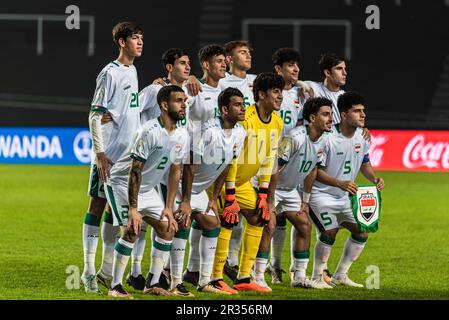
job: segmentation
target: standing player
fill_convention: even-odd
[[[233,87],[239,89],[244,95],[245,107],[247,107],[254,104],[253,83],[256,75],[246,73],[251,69],[252,59],[251,53],[252,49],[247,41],[235,40],[225,44],[224,49],[225,47],[226,62],[229,69],[225,78],[220,80],[219,87],[223,90],[229,87]],[[229,246],[229,250],[224,269],[225,274],[233,280],[235,280],[238,272],[238,257],[241,245],[243,229],[243,220],[240,214],[240,223],[232,229],[232,234]]]
[[[185,88],[185,83],[189,77],[191,72],[190,61],[188,54],[184,49],[176,48],[170,48],[163,53],[162,58],[162,63],[164,70],[168,73],[164,81],[163,79],[163,85],[158,83],[154,83],[141,90],[139,94],[139,99],[141,107],[141,122],[142,124],[151,119],[157,118],[160,114],[160,109],[157,100],[157,94],[162,87],[170,84]],[[187,122],[187,117],[181,121],[184,126]]]
[[[191,137],[193,147],[197,144],[201,133],[201,128],[202,124],[220,115],[218,104],[218,97],[221,91],[218,87],[218,83],[220,79],[224,78],[226,69],[224,50],[222,46],[212,44],[201,48],[198,53],[199,61],[203,71],[203,77],[200,81],[202,90],[195,97],[190,96],[188,102],[189,106],[189,113],[188,130]],[[185,247],[189,233],[190,225],[182,227],[175,236],[172,246],[170,257],[171,289],[174,290],[179,286],[178,290],[180,294],[187,292],[181,282],[184,259]],[[184,280],[197,285],[200,268],[200,254],[199,241],[203,232],[195,221],[190,235],[190,241],[191,245],[189,257],[190,257],[186,272],[184,276]]]
[[[281,108],[278,112],[283,120],[283,136],[293,128],[302,123],[302,119],[304,96],[301,87],[298,86],[300,56],[298,51],[292,48],[280,48],[273,54],[272,59],[273,65],[275,72],[283,78],[285,82],[283,93],[283,100]],[[281,257],[286,235],[286,219],[285,215],[277,215],[272,218],[276,220],[275,230],[270,230],[268,226],[274,226],[274,222],[266,226],[259,250],[259,253],[255,263],[257,269],[265,269],[264,265],[267,264],[266,256],[269,250],[270,240],[271,238],[271,250],[270,263],[266,270],[272,274],[272,283],[280,283],[282,280]],[[262,265],[258,266],[259,262]]]
[[[141,56],[143,47],[143,30],[135,24],[130,22],[119,22],[112,30],[113,40],[119,48],[119,57],[114,61],[108,64],[99,74],[96,81],[96,88],[89,116],[89,123],[95,157],[93,157],[90,173],[88,195],[91,196],[88,211],[84,217],[83,232],[84,268],[81,280],[84,285],[86,292],[99,292],[95,270],[95,257],[97,248],[100,219],[106,204],[106,197],[104,191],[104,183],[108,179],[110,166],[115,163],[126,149],[130,141],[130,135],[136,131],[140,122],[138,95],[138,85],[137,72],[133,63],[135,58]],[[117,231],[111,225],[108,218],[103,225],[103,264],[99,274],[105,279],[110,278],[112,274],[113,245]],[[113,121],[101,126],[101,118],[106,111],[113,115]]]
[[[363,97],[353,92],[348,92],[341,95],[338,99],[338,109],[340,110],[341,124],[336,126],[336,131],[329,135],[329,142],[323,153],[324,158],[323,162],[324,167],[318,169],[317,180],[313,188],[310,203],[312,220],[321,233],[315,247],[313,274],[313,279],[324,284],[323,273],[339,228],[344,227],[350,231],[351,235],[347,240],[339,263],[331,280],[332,285],[344,285],[354,287],[363,287],[363,285],[353,282],[348,276],[348,271],[351,265],[360,255],[368,238],[368,234],[360,231],[353,215],[351,204],[348,194],[355,194],[358,188],[354,181],[358,175],[359,171],[380,190],[384,188],[384,180],[377,177],[369,161],[369,144],[362,135],[362,128],[365,123],[365,102]]]
[[[135,138],[121,158],[114,166],[111,172],[111,177],[107,185],[107,191],[108,201],[114,213],[114,224],[121,226],[122,235],[115,247],[113,271],[113,278],[111,284],[110,296],[131,299],[131,295],[125,291],[122,285],[122,278],[141,226],[142,219],[153,227],[156,232],[152,250],[150,271],[147,277],[144,292],[159,295],[173,295],[159,286],[159,278],[164,262],[168,257],[174,232],[178,228],[173,216],[173,204],[181,173],[181,161],[188,149],[188,135],[185,128],[177,128],[176,123],[184,117],[186,96],[181,87],[170,85],[164,87],[159,91],[157,99],[161,109],[160,117],[149,121],[139,128]],[[160,194],[156,189],[165,173],[170,168],[167,201],[165,205]]]
[[[177,198],[181,200],[180,211],[184,221],[192,214],[195,221],[203,232],[198,243],[190,243],[191,247],[195,245],[199,247],[200,257],[200,262],[198,286],[198,291],[212,293],[220,293],[231,294],[215,287],[210,281],[214,259],[217,238],[220,231],[220,221],[216,201],[225,181],[231,161],[239,156],[245,137],[245,130],[236,122],[245,120],[245,111],[243,95],[237,88],[228,88],[219,94],[218,103],[221,112],[220,116],[203,123],[201,133],[202,140],[198,144],[193,146],[192,157],[194,164],[184,165],[182,184],[182,199],[180,193]],[[210,199],[205,189],[213,185],[213,190],[209,190]],[[172,268],[172,277],[175,272]],[[176,284],[172,282],[173,289]]]
[[[279,159],[279,174],[273,180],[277,181],[275,202],[277,216],[282,215],[290,221],[296,231],[295,235],[292,239],[292,263],[293,275],[291,281],[292,287],[317,288],[322,288],[307,280],[306,271],[310,253],[311,222],[309,216],[308,203],[312,187],[316,174],[316,166],[319,161],[322,150],[326,142],[327,135],[322,136],[324,132],[330,132],[332,127],[332,102],[324,98],[311,98],[304,105],[304,118],[308,121],[308,125],[294,128],[284,135],[280,144]],[[255,280],[260,286],[268,287],[264,279],[264,269],[267,260],[261,262],[262,258],[258,256],[255,265]]]
[[[340,116],[337,105],[337,98],[345,92],[340,88],[346,84],[347,71],[346,70],[346,61],[343,57],[339,57],[333,54],[323,54],[319,62],[320,70],[323,77],[323,82],[305,81],[312,88],[314,97],[323,97],[332,101],[333,115],[333,121],[335,125],[340,123]]]
[[[241,122],[247,133],[244,144],[244,148],[238,159],[234,161],[226,179],[226,189],[221,194],[219,200],[223,217],[231,217],[231,222],[237,222],[239,210],[247,221],[243,236],[242,252],[238,274],[233,286],[235,290],[246,291],[270,292],[272,290],[260,286],[250,279],[250,274],[258,249],[263,230],[263,226],[270,220],[270,211],[274,209],[274,188],[269,195],[268,189],[277,152],[277,147],[282,131],[282,120],[275,111],[279,110],[282,103],[282,90],[285,84],[281,77],[272,73],[260,73],[255,80],[253,90],[256,104],[246,108],[245,121]],[[222,280],[223,267],[226,258],[231,232],[230,225],[221,228],[216,251],[212,278],[214,286],[226,292],[231,290]],[[258,193],[251,184],[249,179],[260,173]]]

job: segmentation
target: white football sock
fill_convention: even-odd
[[[202,287],[210,282],[215,255],[215,252],[218,239],[218,236],[220,232],[220,228],[212,230],[204,230],[200,239],[200,275],[198,285]]]
[[[122,284],[123,276],[129,260],[134,244],[126,241],[120,238],[115,246],[114,255],[113,270],[112,275],[111,288],[114,288],[117,284]]]
[[[114,248],[116,241],[116,237],[120,230],[120,226],[113,226],[112,215],[105,212],[104,217],[105,217],[102,226],[101,234],[102,238],[102,264],[100,269],[103,274],[109,277],[112,277],[112,273],[114,254]]]
[[[192,227],[190,232],[189,241],[190,248],[189,249],[189,255],[188,259],[187,270],[191,272],[198,272],[200,269],[200,241],[202,233],[202,231],[196,223],[196,221],[192,222]]]
[[[276,226],[275,232],[271,241],[270,264],[277,269],[281,269],[282,267],[282,254],[285,242],[286,236],[286,226]]]
[[[170,254],[170,252],[172,241],[170,240],[165,240],[156,236],[153,242],[151,255],[151,259],[150,272],[153,276],[151,280],[150,285],[151,286],[159,282],[159,280],[165,261]]]
[[[131,267],[131,276],[136,277],[142,274],[141,267],[141,263],[143,256],[145,248],[146,242],[146,235],[147,225],[143,220],[142,222],[141,229],[138,237],[135,242],[131,257],[132,264]]]
[[[84,265],[83,276],[93,275],[96,273],[95,266],[95,260],[96,252],[98,244],[99,230],[99,226],[102,218],[86,213],[84,220],[82,233],[83,243],[84,261]]]
[[[242,214],[239,213],[239,221],[238,225],[233,227],[232,229],[231,238],[229,242],[228,252],[227,259],[228,263],[232,266],[236,266],[239,265],[239,254],[242,242],[243,229],[243,223]]]
[[[332,246],[335,240],[329,238],[322,234],[319,241],[316,243],[314,252],[313,279],[323,276],[322,275],[323,271],[327,265],[328,260],[332,249]],[[325,241],[326,243],[322,242]]]
[[[351,235],[347,240],[344,247],[343,252],[338,265],[335,271],[335,276],[339,277],[338,276],[343,274],[347,274],[349,269],[353,262],[357,260],[361,254],[365,246],[366,239],[354,239]]]

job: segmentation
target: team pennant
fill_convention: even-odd
[[[381,206],[381,198],[380,193],[374,185],[369,185],[367,186],[359,186],[357,193],[351,196],[351,202],[354,216],[358,224],[360,231],[365,232],[376,232],[378,229],[378,222],[380,218]]]

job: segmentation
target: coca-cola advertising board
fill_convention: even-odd
[[[449,171],[449,131],[393,130],[371,130],[370,160],[374,168],[381,170],[412,171]]]

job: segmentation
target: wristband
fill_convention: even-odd
[[[235,201],[235,188],[226,188],[225,191],[226,195],[225,196],[225,200],[228,201],[232,202]]]
[[[306,192],[303,192],[303,203],[309,203],[310,197],[311,194]]]

